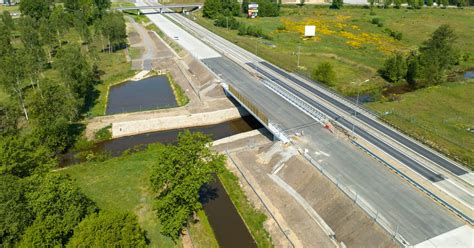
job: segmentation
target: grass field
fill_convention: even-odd
[[[176,244],[170,239],[160,234],[159,230],[160,226],[159,221],[152,210],[152,198],[151,194],[148,190],[149,179],[148,178],[148,171],[156,157],[155,150],[152,149],[140,152],[112,159],[104,162],[96,163],[86,163],[70,167],[61,171],[62,173],[71,175],[77,181],[81,188],[90,198],[96,202],[101,209],[108,210],[130,211],[136,214],[142,227],[147,231],[147,237],[151,240],[150,247],[182,247],[180,241]],[[201,221],[191,226],[190,231],[197,247],[215,247],[217,243],[205,215],[201,211],[199,214]]]
[[[258,39],[247,36],[238,36],[236,31],[228,31],[224,28],[215,27],[212,20],[200,17],[200,11],[195,14],[199,23],[240,46],[255,53],[258,45],[258,55],[281,67],[291,71],[296,71],[308,75],[320,62],[330,62],[335,66],[337,73],[337,78],[334,88],[346,95],[356,94],[356,86],[350,82],[364,81],[370,77],[370,82],[361,87],[361,91],[367,91],[380,88],[386,84],[376,73],[386,57],[390,55],[392,51],[414,49],[430,36],[437,27],[443,24],[450,24],[455,30],[459,37],[458,47],[474,55],[474,39],[472,32],[474,28],[474,9],[470,8],[462,9],[425,9],[419,10],[397,9],[374,9],[375,15],[371,15],[369,9],[355,8],[345,8],[341,10],[331,10],[327,8],[307,6],[302,8],[292,7],[282,7],[281,17],[269,17],[250,19],[239,17],[239,21],[260,26],[268,34],[273,37],[273,40],[264,42],[274,44],[275,48],[258,41]],[[304,28],[306,24],[316,25],[317,37],[310,39],[303,40]],[[385,28],[404,33],[401,41],[396,40],[384,32]],[[383,28],[371,23],[372,18],[379,18],[383,24]],[[471,56],[470,61],[462,66],[466,68],[474,67],[474,56]],[[297,57],[298,45],[300,49],[300,62],[301,68],[297,69]]]
[[[110,86],[114,84],[119,83],[133,76],[136,72],[131,69],[130,63],[126,61],[125,50],[121,50],[110,54],[106,53],[100,53],[99,56],[100,58],[98,62],[99,69],[105,73],[101,77],[102,83],[97,85],[96,88],[99,92],[98,98],[93,106],[89,112],[89,116],[101,116],[105,114],[105,107],[106,107],[108,91]]]
[[[470,169],[474,171],[474,133],[468,131],[467,128],[474,128],[474,110],[473,106],[474,100],[474,80],[458,83],[448,83],[438,86],[423,89],[402,95],[399,101],[379,103],[370,103],[369,107],[381,113],[387,113],[384,117],[387,121],[418,138],[433,147],[460,160],[465,161]]]
[[[10,13],[15,12],[19,12],[19,5],[9,6],[7,6],[0,4],[0,13],[2,13],[4,11],[9,11]]]
[[[335,66],[337,81],[332,88],[346,95],[353,95],[357,92],[379,92],[388,83],[378,76],[377,71],[392,51],[416,49],[422,42],[428,39],[433,31],[442,24],[449,24],[454,28],[458,37],[457,47],[463,52],[472,54],[470,59],[457,67],[457,71],[474,70],[474,8],[456,9],[425,8],[420,10],[398,9],[374,9],[374,14],[370,14],[370,9],[354,8],[344,8],[340,10],[332,10],[318,6],[306,6],[302,8],[294,7],[282,7],[281,17],[270,17],[251,19],[238,17],[239,21],[259,26],[274,39],[265,42],[248,36],[238,36],[236,31],[214,26],[212,20],[201,17],[201,13],[194,14],[198,23],[238,45],[289,71],[294,71],[307,75],[321,62],[330,62]],[[474,99],[474,91],[471,83],[446,83],[441,86],[411,92],[401,96],[401,100],[392,102],[383,101],[369,104],[368,107],[381,112],[392,111],[392,114],[385,116],[385,120],[407,133],[418,138],[433,147],[446,153],[467,164],[473,169],[473,155],[474,143],[472,134],[467,132],[466,128],[474,126],[472,112],[472,99]],[[305,24],[316,25],[317,37],[306,40],[302,39]],[[399,41],[387,35],[385,28],[402,33],[404,37]],[[373,18],[380,18],[382,27],[371,23]],[[301,68],[297,68],[297,57],[298,45],[300,49],[300,62]],[[369,78],[371,80],[357,88],[357,83]],[[274,48],[268,44],[274,44]]]

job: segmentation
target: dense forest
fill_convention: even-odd
[[[81,120],[97,96],[95,85],[100,84],[102,74],[97,65],[99,54],[109,54],[126,46],[126,26],[122,14],[110,10],[110,0],[65,0],[61,2],[30,0],[23,0],[20,4],[21,17],[14,19],[7,11],[3,12],[0,23],[0,85],[4,94],[0,107],[0,237],[2,247],[61,246],[77,247],[102,245],[140,247],[146,245],[144,232],[138,224],[135,215],[127,213],[114,213],[101,211],[79,188],[71,178],[52,171],[58,164],[58,157],[75,143],[82,130]]]

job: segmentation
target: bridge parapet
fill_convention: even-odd
[[[269,121],[267,116],[261,111],[249,100],[239,92],[233,87],[230,85],[223,83],[222,85],[226,91],[226,92],[231,94],[232,96],[258,119],[263,124],[267,126],[269,125]]]
[[[273,134],[276,139],[280,140],[285,143],[291,142],[290,140],[285,134],[282,130],[277,124],[271,122],[268,118],[265,113],[264,113],[252,102],[244,96],[233,87],[225,83],[221,83],[222,86],[227,94],[232,96],[236,100],[251,114],[259,121]]]

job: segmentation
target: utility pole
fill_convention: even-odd
[[[300,66],[300,49],[301,47],[302,46],[298,45],[297,60],[297,70]]]
[[[228,18],[226,15],[226,22],[227,30],[229,30]]]
[[[357,92],[356,103],[356,107],[354,109],[354,119],[356,118],[357,113],[357,109],[359,105],[360,88],[361,85],[369,81],[371,79],[368,79],[364,81],[357,84]],[[355,119],[354,121],[353,119],[352,135],[354,136],[355,134]]]
[[[258,55],[258,49],[259,37],[257,37],[256,42],[256,50],[255,55],[259,56]]]

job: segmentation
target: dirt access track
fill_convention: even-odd
[[[163,109],[96,117],[89,120],[86,129],[86,135],[87,139],[93,139],[95,132],[110,125],[114,128],[113,137],[117,137],[155,131],[159,131],[192,126],[196,126],[199,120],[206,119],[201,125],[207,125],[216,124],[238,118],[248,113],[237,108],[225,95],[223,90],[215,76],[199,61],[195,59],[184,50],[178,53],[172,48],[155,32],[147,29],[132,19],[128,24],[129,40],[132,47],[139,48],[142,52],[140,58],[132,60],[132,67],[142,69],[146,66],[151,66],[151,70],[166,71],[170,73],[175,81],[185,92],[190,101],[186,106],[169,109]],[[142,77],[148,70],[137,73]],[[176,125],[173,125],[172,116],[176,117]]]

